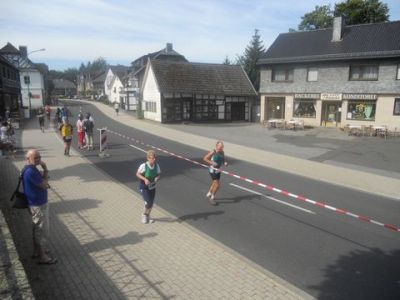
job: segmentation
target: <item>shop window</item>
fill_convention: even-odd
[[[400,115],[400,98],[396,98],[394,102],[394,109],[393,114],[396,115]]]
[[[349,100],[348,105],[347,119],[350,120],[375,121],[376,104],[376,101],[365,101],[353,100]]]
[[[376,65],[359,65],[355,66],[350,66],[350,69],[349,80],[356,80],[354,81],[361,80],[378,80],[378,66]]]
[[[309,68],[308,70],[307,77],[307,81],[310,82],[318,81],[318,69],[316,68]]]
[[[309,118],[316,118],[316,110],[315,105],[316,107],[316,101],[314,100],[310,100],[306,99],[308,100],[295,100],[294,103],[294,117]]]
[[[272,81],[277,82],[289,82],[293,81],[293,72],[294,74],[293,68],[274,68],[272,71]]]

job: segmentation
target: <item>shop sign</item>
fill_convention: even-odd
[[[321,100],[333,100],[338,101],[342,100],[342,94],[340,93],[321,93]]]
[[[343,99],[348,100],[375,100],[377,99],[377,95],[375,94],[343,94]]]
[[[318,99],[320,98],[320,94],[318,93],[296,93],[295,95],[294,93],[294,98],[297,99]]]
[[[40,94],[32,94],[31,97],[33,99],[41,99],[41,98]]]

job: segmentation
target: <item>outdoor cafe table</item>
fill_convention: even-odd
[[[277,128],[276,127],[276,125],[279,124],[283,123],[285,121],[281,119],[271,119],[269,120],[268,121],[269,127]]]

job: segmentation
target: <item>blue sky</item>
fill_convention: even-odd
[[[78,68],[81,62],[92,61],[99,57],[104,57],[108,63],[129,65],[131,61],[145,54],[163,49],[168,42],[172,43],[175,50],[185,56],[189,61],[198,62],[221,63],[227,55],[232,61],[244,51],[254,33],[254,28],[258,29],[266,49],[270,46],[279,33],[287,32],[289,28],[297,28],[304,14],[311,11],[318,5],[334,4],[340,1],[306,0],[308,1],[288,0],[273,1],[269,0],[200,0],[196,1],[180,0],[112,0],[108,1],[96,0],[16,0],[12,1],[0,0],[0,48],[9,42],[15,46],[24,45],[28,47],[28,52],[45,47],[46,51],[32,53],[30,57],[32,61],[47,63],[50,69],[61,70],[72,67]],[[388,4],[390,11],[390,20],[400,20],[400,0],[383,1]]]

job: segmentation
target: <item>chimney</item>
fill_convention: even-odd
[[[332,40],[332,42],[338,42],[342,40],[344,23],[344,18],[341,16],[337,17],[335,17],[333,21]]]
[[[173,51],[173,44],[171,43],[167,43],[166,46],[166,52],[169,53]]]
[[[27,50],[27,46],[19,46],[19,48],[20,54],[22,58],[27,58],[27,52],[28,54]]]

